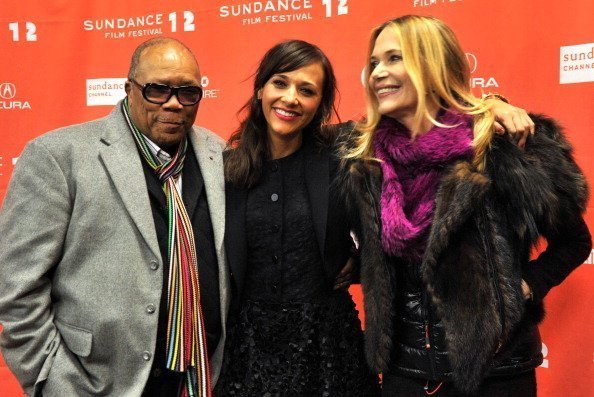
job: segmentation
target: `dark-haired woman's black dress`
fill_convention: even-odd
[[[353,301],[347,291],[334,291],[325,276],[320,253],[314,230],[304,174],[304,155],[301,150],[287,157],[267,162],[260,183],[248,192],[246,205],[247,269],[239,312],[230,325],[222,373],[217,389],[218,395],[229,396],[365,396],[378,394],[377,377],[373,376],[365,364],[361,326]]]

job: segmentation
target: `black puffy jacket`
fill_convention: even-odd
[[[394,301],[392,306],[395,310],[393,321],[393,329],[394,335],[388,372],[411,377],[440,381],[453,379],[452,367],[449,361],[444,327],[436,311],[436,307],[431,304],[431,297],[424,287],[419,272],[420,266],[403,263],[392,257],[389,262],[394,271]],[[521,329],[521,334],[515,336],[513,350],[508,346],[496,354],[487,375],[508,375],[531,370],[540,364],[542,360],[540,336],[535,322],[531,322]],[[467,365],[474,365],[471,361]]]

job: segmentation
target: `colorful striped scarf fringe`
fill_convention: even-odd
[[[206,337],[200,300],[200,292],[197,269],[197,257],[192,226],[181,197],[175,185],[175,181],[181,174],[188,144],[186,138],[180,143],[177,153],[168,162],[163,162],[151,152],[145,139],[130,119],[127,97],[123,104],[123,111],[142,156],[159,177],[167,199],[169,268],[168,283],[168,311],[166,368],[174,371],[186,373],[186,379],[180,391],[181,397],[211,397],[211,392]]]

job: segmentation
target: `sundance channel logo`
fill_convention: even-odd
[[[0,110],[30,110],[31,108],[29,101],[24,100],[20,100],[17,96],[17,89],[15,84],[10,82],[0,82]]]
[[[567,84],[589,82],[594,81],[594,43],[584,44],[560,47],[560,84]]]
[[[101,78],[97,79],[86,79],[86,100],[87,106],[93,106],[114,105],[126,96],[124,87],[127,79],[125,78]]]

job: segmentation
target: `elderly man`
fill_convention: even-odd
[[[208,395],[219,373],[225,334],[229,279],[223,247],[224,223],[224,189],[221,140],[209,131],[193,125],[201,99],[200,72],[196,59],[188,48],[174,39],[159,38],[143,43],[133,54],[126,89],[127,97],[105,118],[53,131],[30,142],[17,162],[0,217],[0,321],[4,327],[0,342],[5,360],[27,393],[51,396]]]

